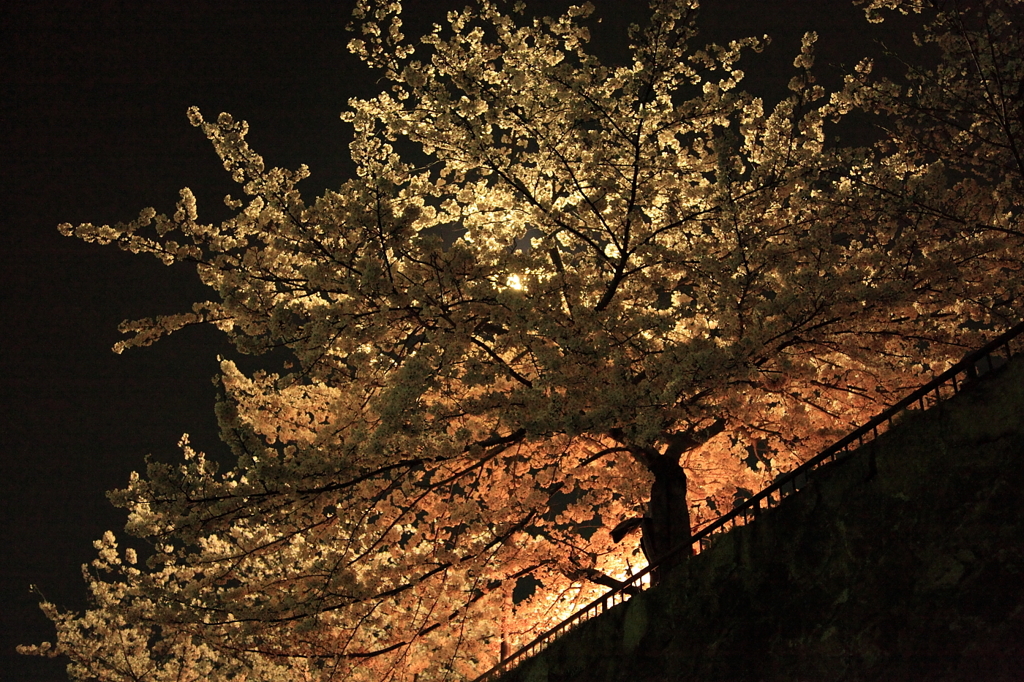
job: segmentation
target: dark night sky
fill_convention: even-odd
[[[132,218],[146,205],[170,213],[180,187],[190,186],[198,195],[201,220],[224,219],[223,194],[237,192],[203,135],[186,122],[186,107],[197,104],[209,120],[224,110],[251,123],[250,143],[272,166],[310,165],[313,177],[302,184],[307,199],[346,177],[348,129],[338,118],[350,96],[372,94],[379,87],[344,47],[351,0],[276,3],[229,0],[18,2],[0,7],[0,232],[0,383],[0,455],[3,517],[0,526],[0,682],[64,680],[63,663],[15,655],[14,645],[52,639],[52,630],[27,587],[35,583],[52,602],[79,610],[86,603],[78,566],[92,558],[91,540],[123,526],[123,516],[106,502],[103,491],[123,485],[130,471],[142,469],[145,454],[172,459],[181,433],[190,432],[194,444],[212,454],[225,452],[216,437],[212,407],[217,355],[231,353],[216,331],[190,329],[147,349],[111,354],[121,319],[181,311],[207,296],[191,270],[62,237],[55,231],[58,222],[113,222]],[[744,85],[758,91],[783,89],[802,32],[813,27],[821,33],[823,51],[838,56],[863,39],[859,12],[843,0],[709,0],[705,3],[716,38],[768,33],[778,38]],[[603,50],[619,38],[637,10],[631,1],[594,1],[607,20],[594,33]],[[416,19],[443,17],[438,6],[457,7],[465,2],[424,3],[406,2]],[[530,3],[546,14],[562,6],[549,0]]]

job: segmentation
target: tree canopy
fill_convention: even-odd
[[[1024,86],[1021,0],[978,2],[978,9],[896,0],[863,2],[871,19],[890,9],[923,14],[920,42],[935,47],[936,63],[908,64],[903,82],[874,77],[865,60],[830,92],[815,78],[814,33],[805,35],[786,98],[774,104],[744,89],[742,58],[767,38],[706,45],[698,41],[696,0],[653,0],[646,21],[630,30],[630,61],[605,65],[588,48],[589,3],[537,20],[523,7],[481,0],[413,42],[402,35],[400,2],[359,0],[351,49],[389,85],[379,96],[348,102],[356,176],[309,202],[296,189],[308,171],[271,168],[245,142],[247,125],[224,113],[211,123],[193,108],[188,117],[211,141],[245,198],[224,198],[236,215],[219,225],[201,223],[193,193],[185,188],[172,216],[147,209],[124,225],[61,225],[63,233],[194,266],[216,296],[189,312],[126,323],[118,352],[194,324],[215,324],[244,355],[287,349],[289,362],[249,374],[223,359],[218,417],[237,462],[223,470],[183,439],[180,465],[152,463],[111,498],[129,514],[126,532],[145,547],[146,560],[107,533],[86,575],[93,606],[82,615],[42,605],[57,626],[58,640],[26,651],[68,656],[73,678],[111,680],[469,679],[496,663],[501,642],[514,648],[646,564],[635,534],[618,543],[608,532],[622,520],[647,515],[648,555],[688,538],[691,524],[708,519],[889,403],[977,342],[979,332],[1021,319]],[[834,137],[853,116],[871,124],[871,144],[844,147]]]

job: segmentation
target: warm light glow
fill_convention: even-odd
[[[508,277],[507,282],[507,286],[513,289],[518,290],[523,290],[523,285],[519,275],[513,274]]]

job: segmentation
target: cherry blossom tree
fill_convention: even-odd
[[[219,421],[238,462],[224,471],[183,439],[181,465],[151,464],[111,498],[129,512],[127,534],[146,544],[147,560],[106,534],[86,575],[93,606],[82,615],[43,606],[58,628],[58,642],[26,650],[70,657],[72,677],[104,680],[467,679],[495,664],[502,647],[516,647],[645,564],[638,535],[625,532],[644,518],[643,548],[652,560],[690,539],[690,530],[896,398],[977,341],[976,330],[1021,313],[1020,111],[1019,2],[1005,0],[983,16],[932,11],[929,33],[945,59],[938,69],[913,68],[906,85],[872,78],[866,61],[832,94],[814,78],[814,33],[796,56],[789,97],[771,107],[741,88],[740,56],[763,47],[764,38],[705,46],[697,41],[695,0],[653,0],[647,22],[630,30],[631,62],[606,66],[588,50],[589,3],[543,20],[482,0],[413,43],[402,36],[400,3],[365,0],[356,9],[354,51],[390,85],[377,97],[349,101],[356,177],[310,202],[296,188],[308,171],[269,168],[245,141],[247,125],[222,113],[214,123],[189,110],[245,196],[224,199],[237,213],[219,226],[199,222],[195,196],[185,188],[173,216],[147,209],[125,225],[61,225],[63,233],[194,266],[217,296],[185,313],[126,323],[118,353],[189,325],[214,324],[246,355],[287,348],[290,363],[249,374],[223,359]],[[826,131],[853,111],[875,117],[878,143],[863,149],[828,144]],[[911,3],[875,1],[867,11],[926,9]]]

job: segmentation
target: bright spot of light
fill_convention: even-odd
[[[507,282],[507,286],[513,289],[518,290],[522,290],[523,286],[522,282],[520,278],[517,274],[513,274],[508,276]]]

